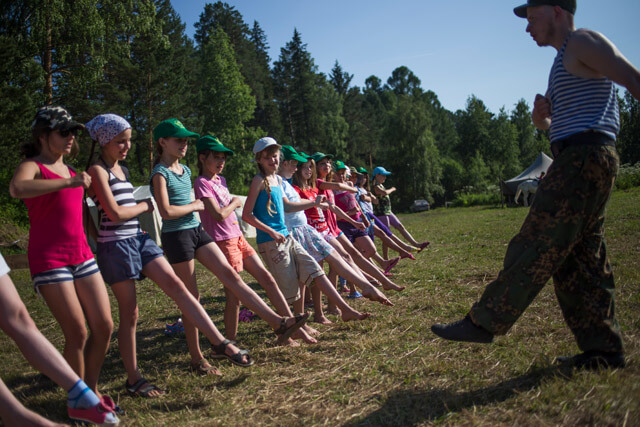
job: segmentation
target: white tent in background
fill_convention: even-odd
[[[154,211],[149,213],[143,213],[138,217],[143,230],[147,232],[156,243],[161,246],[160,236],[162,225],[162,219],[158,211],[156,203],[151,194],[149,185],[134,187],[134,197],[137,202],[150,198],[154,206]],[[256,231],[254,227],[242,221],[242,207],[235,209],[236,215],[243,233],[246,238],[256,237]],[[98,217],[97,208],[91,199],[87,197],[87,203],[90,209],[91,215],[96,226],[98,228]],[[89,237],[89,244],[95,253],[96,247],[95,242]],[[234,197],[239,197],[244,202],[247,198],[244,196],[231,195]],[[195,200],[194,194],[192,189],[191,194],[191,199]],[[199,220],[199,215],[196,214]]]
[[[550,157],[541,152],[534,162],[529,167],[517,176],[506,181],[504,183],[503,193],[507,195],[515,195],[518,185],[526,180],[538,178],[542,172],[546,172],[553,161]]]

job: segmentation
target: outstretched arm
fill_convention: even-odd
[[[616,83],[626,88],[636,99],[640,100],[640,71],[619,51],[615,45],[599,32],[585,29],[579,29],[573,35],[567,45],[567,53],[578,60],[585,66],[592,70],[599,75],[607,77]]]

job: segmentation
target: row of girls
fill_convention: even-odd
[[[234,153],[210,135],[196,140],[200,174],[195,183],[196,201],[191,201],[191,171],[179,162],[185,156],[189,139],[199,137],[175,119],[162,121],[153,131],[158,153],[150,181],[153,195],[163,220],[161,236],[164,253],[140,228],[137,216],[154,208],[150,200],[136,203],[126,167],[121,164],[131,146],[131,127],[125,119],[113,114],[99,115],[85,125],[75,121],[63,107],[45,106],[38,111],[32,125],[32,139],[22,147],[25,160],[18,166],[10,185],[11,196],[25,200],[30,220],[28,259],[35,291],[42,297],[62,329],[65,341],[62,357],[56,360],[79,378],[71,384],[70,373],[57,383],[69,392],[68,411],[70,418],[110,426],[117,425],[123,411],[111,398],[98,392],[98,380],[113,328],[108,296],[104,283],[108,284],[117,300],[119,314],[118,345],[127,375],[124,388],[130,395],[155,399],[166,392],[143,377],[137,365],[135,331],[138,314],[135,281],[147,277],[177,304],[182,313],[192,372],[202,375],[221,375],[220,371],[208,362],[200,349],[198,335],[200,330],[211,343],[211,359],[225,359],[244,368],[254,364],[248,351],[239,348],[235,342],[240,302],[253,311],[273,329],[278,344],[296,346],[296,339],[315,344],[317,331],[306,324],[310,314],[304,312],[304,292],[308,287],[314,297],[315,321],[328,322],[322,311],[321,293],[329,300],[329,311],[340,315],[344,321],[366,319],[370,314],[351,309],[334,287],[337,273],[362,291],[363,296],[386,305],[393,305],[374,284],[381,284],[384,289],[402,290],[334,228],[327,234],[309,212],[324,210],[329,227],[334,227],[331,214],[351,218],[334,205],[329,193],[300,198],[305,186],[294,189],[276,173],[292,175],[303,157],[292,149],[283,153],[299,156],[280,163],[280,146],[271,138],[260,139],[254,148],[260,173],[253,179],[242,218],[257,228],[259,249],[269,271],[242,235],[233,209],[243,205],[238,198],[232,198],[221,175],[226,159]],[[221,280],[226,295],[225,336],[217,329],[199,302],[194,262],[195,258]],[[93,165],[85,172],[77,172],[64,163],[64,157],[77,151],[76,133],[84,129],[101,148]],[[88,246],[81,218],[85,190],[98,206],[97,263]],[[276,311],[272,310],[238,275],[243,269],[256,278]],[[328,279],[319,263],[325,259],[331,267]],[[199,213],[204,223],[200,224],[194,213]],[[12,417],[23,412],[12,410]],[[33,363],[44,372],[46,367]]]

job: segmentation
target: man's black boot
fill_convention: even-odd
[[[454,341],[474,342],[479,343],[489,343],[493,342],[493,334],[485,329],[474,324],[468,314],[466,317],[459,321],[447,324],[436,324],[432,325],[431,330],[437,335],[443,338]]]

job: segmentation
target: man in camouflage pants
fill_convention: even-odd
[[[432,325],[432,332],[448,340],[488,343],[493,341],[494,335],[503,335],[509,330],[551,277],[566,322],[574,334],[582,353],[572,357],[563,357],[558,360],[581,368],[624,367],[625,361],[620,331],[614,315],[614,280],[603,239],[605,210],[619,166],[619,161],[614,144],[620,126],[614,82],[625,86],[635,98],[640,98],[640,73],[602,34],[586,29],[576,30],[572,22],[577,0],[529,0],[526,4],[513,9],[517,16],[528,18],[527,30],[539,46],[553,46],[559,51],[550,74],[548,94],[536,96],[532,118],[537,128],[550,130],[551,148],[555,159],[540,184],[530,211],[519,232],[510,242],[504,260],[504,267],[495,280],[487,286],[480,300],[474,304],[467,316],[458,322]]]

